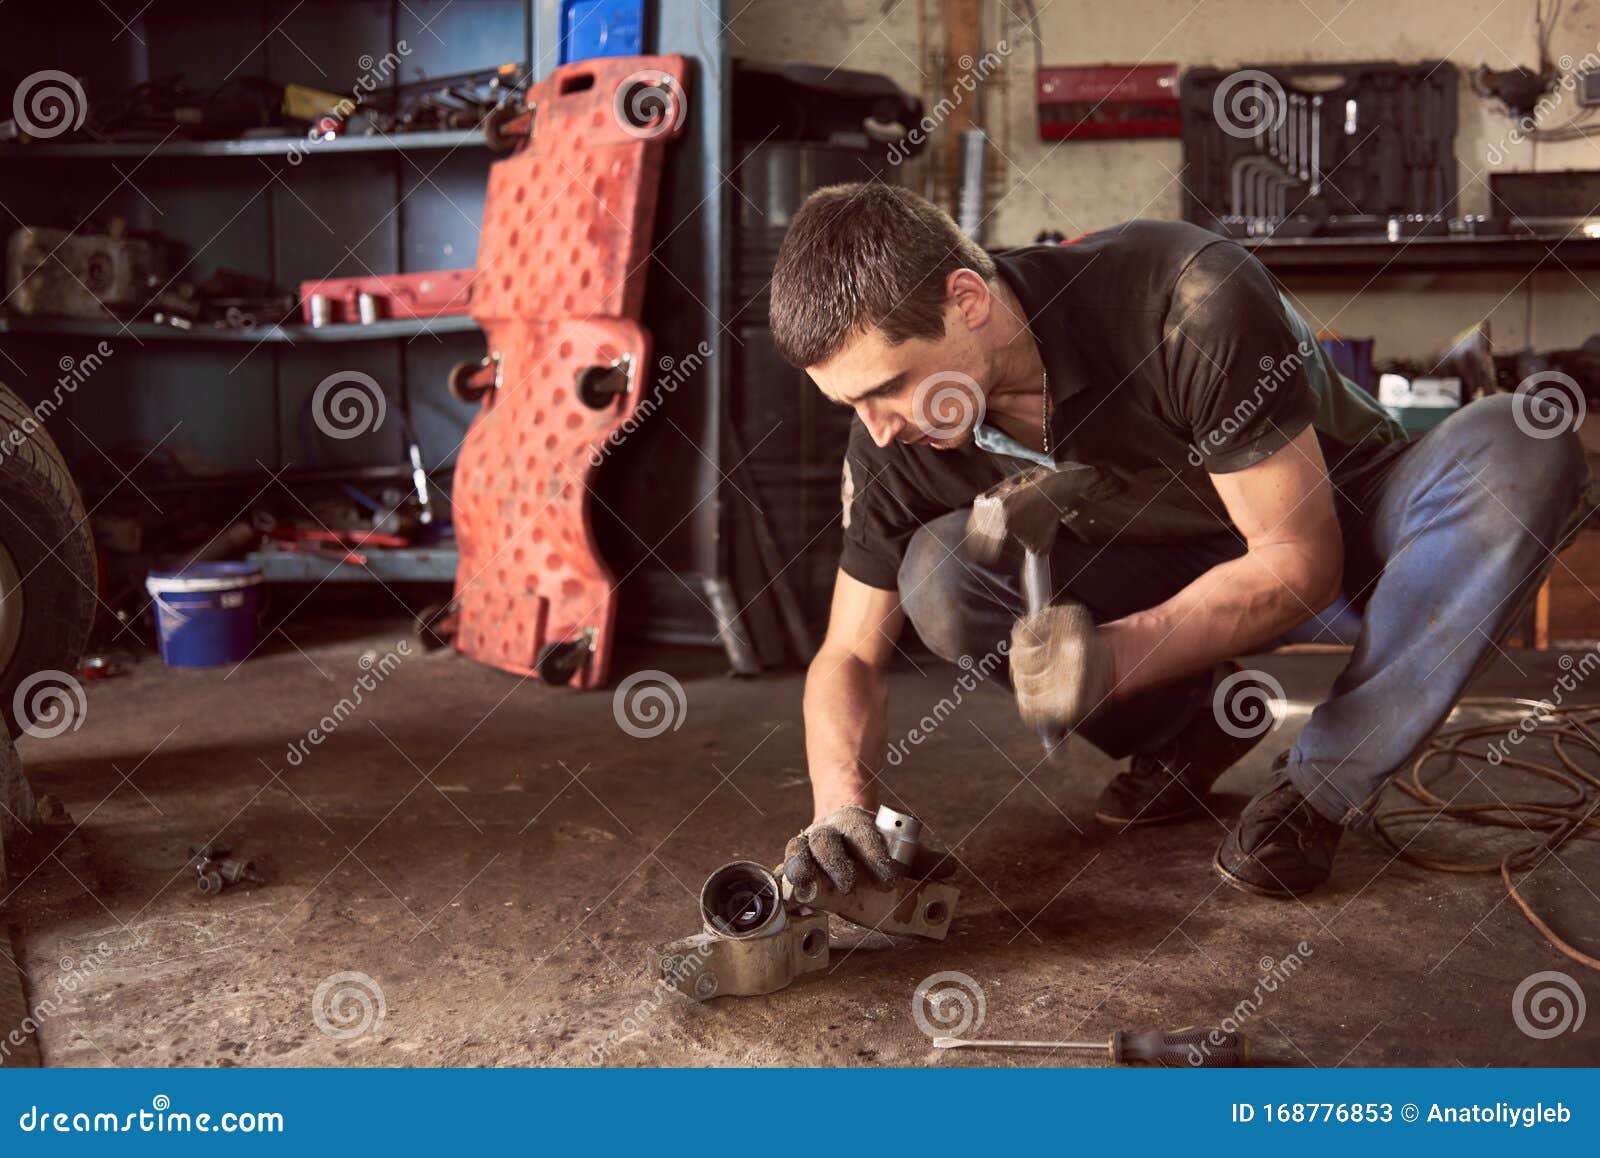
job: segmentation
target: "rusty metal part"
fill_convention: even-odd
[[[886,934],[917,936],[935,940],[946,939],[961,891],[956,887],[942,882],[902,880],[883,890],[864,883],[847,894],[839,893],[825,876],[803,890],[784,880],[785,898],[810,909],[832,913],[858,924]]]
[[[259,871],[254,861],[244,860],[232,857],[228,848],[214,844],[191,846],[190,857],[185,867],[195,873],[199,892],[214,895],[233,885],[265,883],[265,878]]]
[[[168,279],[167,247],[157,241],[123,235],[115,226],[111,233],[74,232],[46,227],[23,226],[12,232],[6,244],[6,278],[10,310],[20,315],[102,319],[108,316],[134,315],[154,304],[151,299]],[[162,301],[167,314],[173,314],[172,304]]]
[[[830,959],[826,913],[787,915],[785,924],[777,933],[741,939],[703,932],[656,949],[654,968],[661,983],[693,1000],[703,1001],[720,996],[752,996],[772,993],[787,987],[797,976],[827,968]]]

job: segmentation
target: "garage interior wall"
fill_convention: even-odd
[[[1537,144],[1523,139],[1503,109],[1473,93],[1470,73],[1481,64],[1497,69],[1537,65],[1533,0],[1461,0],[1447,7],[1368,0],[1125,0],[1112,4],[1035,0],[1046,66],[1161,62],[1218,67],[1370,60],[1450,60],[1461,73],[1458,213],[1487,213],[1490,172],[1600,168],[1600,140]],[[984,0],[984,52],[1007,40],[1000,70],[990,78],[984,121],[995,147],[990,158],[998,200],[984,240],[990,246],[1028,244],[1042,228],[1074,235],[1137,217],[1181,218],[1182,147],[1180,141],[1041,142],[1033,104],[1034,50],[1024,26],[1030,18],[1023,0]],[[1376,339],[1377,358],[1426,358],[1460,330],[1487,318],[1498,349],[1570,347],[1600,329],[1600,276],[1550,263],[1538,275],[1411,273],[1290,279],[1287,287],[1314,328]],[[758,0],[738,9],[730,30],[735,56],[884,72],[932,106],[939,100],[925,50],[944,46],[941,0]],[[1579,59],[1600,49],[1600,2],[1568,0],[1550,42],[1551,57]],[[1562,123],[1576,112],[1575,95],[1565,92],[1545,123]]]

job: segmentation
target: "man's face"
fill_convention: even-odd
[[[983,421],[985,396],[991,384],[991,363],[961,312],[953,303],[946,311],[944,338],[912,339],[893,346],[875,329],[850,341],[828,361],[809,367],[807,372],[830,401],[853,408],[878,447],[886,447],[893,441],[950,450],[971,441],[973,429]]]

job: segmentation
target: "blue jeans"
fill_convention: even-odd
[[[1586,462],[1575,432],[1542,439],[1524,433],[1513,419],[1514,398],[1504,394],[1469,404],[1405,450],[1362,511],[1342,499],[1337,503],[1345,545],[1344,598],[1278,642],[1347,642],[1354,651],[1326,701],[1315,709],[1288,756],[1287,775],[1320,814],[1349,827],[1366,822],[1386,782],[1438,728],[1542,581],[1558,551],[1589,512]],[[929,522],[911,539],[897,578],[902,605],[927,647],[946,660],[986,655],[1008,636],[1024,605],[1015,563],[976,566],[963,551],[967,513],[959,510]],[[1159,605],[1209,568],[1243,553],[1243,542],[1229,534],[1202,543],[1088,545],[1060,535],[1051,559],[1057,597],[1085,604],[1101,622]],[[1161,747],[1209,705],[1213,677],[1209,674],[1153,689],[1097,713],[1076,731],[1114,758]]]

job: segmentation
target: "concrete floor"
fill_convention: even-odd
[[[1301,708],[1219,784],[1215,819],[1117,836],[1093,825],[1090,805],[1114,766],[1078,743],[1057,763],[1036,768],[1036,743],[998,690],[978,692],[886,778],[889,791],[961,856],[962,903],[949,941],[835,950],[832,969],[768,998],[662,1003],[644,972],[650,946],[697,931],[696,890],[712,867],[738,857],[772,863],[809,814],[797,674],[735,682],[709,652],[623,654],[617,669],[669,668],[687,696],[682,727],[647,740],[619,729],[610,693],[578,694],[520,681],[447,652],[406,657],[322,743],[292,765],[287,752],[363,675],[363,652],[388,653],[405,634],[401,626],[336,643],[287,644],[230,672],[170,672],[154,661],[90,688],[81,730],[18,743],[37,790],[59,795],[80,825],[79,846],[45,863],[3,910],[35,1003],[53,997],[38,1036],[46,1065],[788,1065],[1066,1064],[1068,1057],[935,1052],[911,1016],[913,990],[933,973],[958,970],[983,994],[982,1037],[1103,1037],[1113,1028],[1215,1023],[1248,1001],[1242,1027],[1281,1064],[1593,1064],[1600,1060],[1600,978],[1557,955],[1505,899],[1495,877],[1433,874],[1396,861],[1371,837],[1346,838],[1331,887],[1298,903],[1256,899],[1219,885],[1210,859],[1229,822],[1337,669],[1338,657],[1277,656],[1263,661]],[[1587,841],[1545,865],[1526,888],[1569,938],[1600,952],[1600,842]],[[1536,1041],[1513,1022],[1512,993],[1526,976],[1561,969],[1587,990],[1590,1015],[1580,1031]],[[364,973],[381,994],[382,1015],[360,1036],[330,1036],[313,1018],[317,987],[339,973]],[[182,871],[189,844],[215,838],[262,864],[270,883],[203,897]],[[956,669],[922,660],[893,676],[891,736],[899,737],[956,684]],[[1487,690],[1546,694],[1556,658],[1518,653],[1486,677]],[[323,1001],[330,1029],[360,1028],[360,1001]]]

